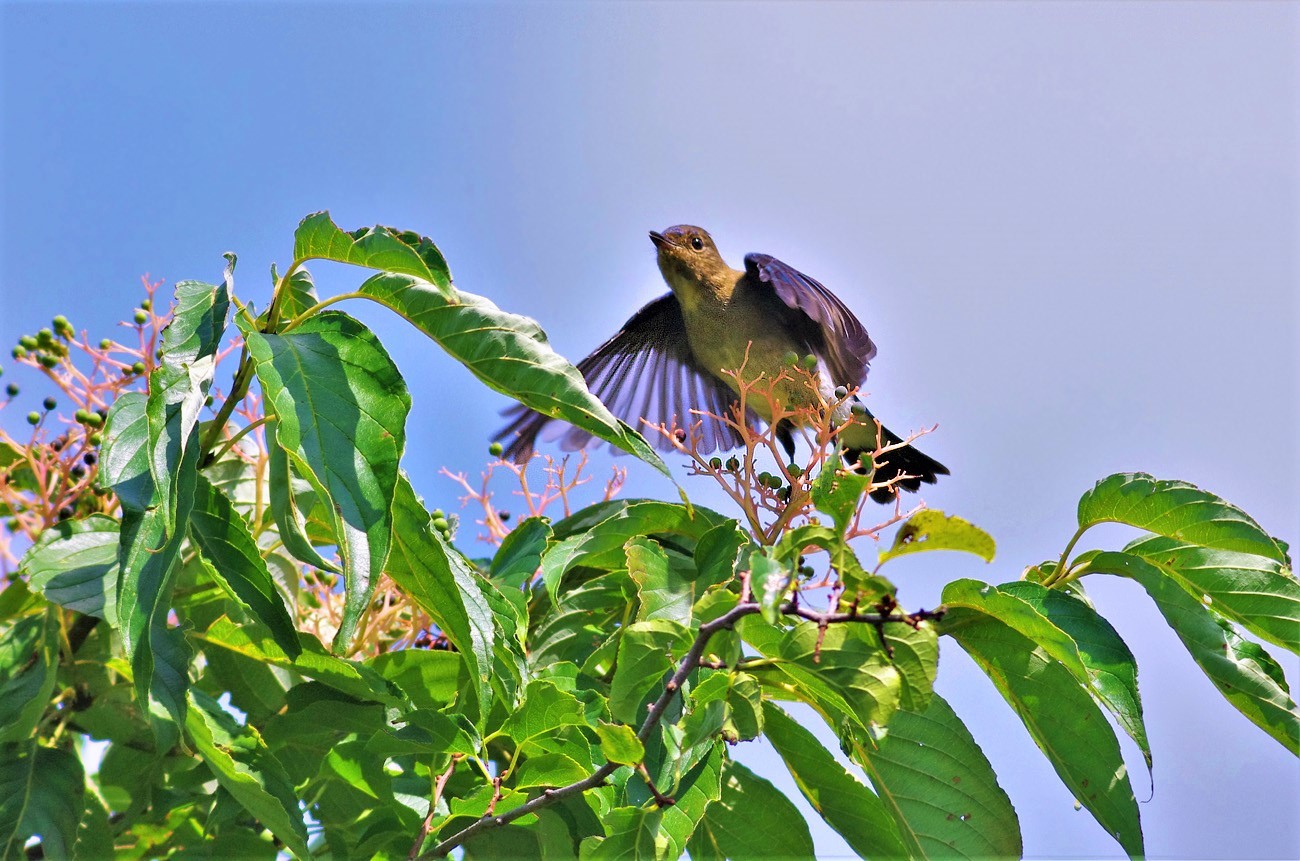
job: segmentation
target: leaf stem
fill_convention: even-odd
[[[1044,586],[1052,588],[1066,576],[1068,557],[1078,541],[1092,524],[1088,524],[1079,527],[1067,544],[1053,573],[1044,582]]]

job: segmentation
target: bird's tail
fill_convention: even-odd
[[[949,475],[949,468],[910,445],[891,450],[881,455],[876,464],[873,483],[882,484],[903,475],[908,476],[888,486],[875,489],[868,494],[876,502],[886,504],[894,500],[898,489],[914,492],[918,491],[922,483],[935,484],[939,475]],[[872,449],[846,447],[844,451],[845,461],[856,464],[861,463],[870,466]],[[882,445],[893,445],[903,442],[901,438],[888,429],[881,426]]]

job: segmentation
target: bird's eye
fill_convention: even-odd
[[[703,250],[704,243],[701,237],[697,236],[693,236],[691,239],[691,247],[697,251]]]

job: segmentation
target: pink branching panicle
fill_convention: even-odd
[[[0,576],[11,577],[22,551],[49,527],[62,520],[117,510],[116,498],[96,486],[99,450],[106,411],[123,391],[147,391],[149,373],[154,369],[161,333],[171,319],[171,309],[157,310],[154,299],[162,280],[150,280],[147,275],[142,278],[145,296],[130,322],[120,323],[129,333],[121,342],[108,338],[93,342],[85,330],[78,332],[64,316],[55,317],[51,327],[21,338],[12,351],[15,363],[43,377],[47,388],[31,398],[30,433],[18,434],[0,427],[0,509],[8,514],[0,531]],[[0,400],[0,410],[16,405],[23,392],[11,382]]]
[[[788,529],[817,520],[811,497],[812,483],[836,449],[837,437],[845,424],[874,422],[879,439],[879,421],[855,414],[849,407],[855,402],[856,388],[847,388],[843,396],[824,394],[819,376],[796,364],[782,369],[777,375],[744,373],[749,356],[738,370],[725,372],[737,393],[737,401],[724,416],[692,409],[697,420],[684,427],[675,420],[670,426],[646,424],[668,438],[674,449],[690,457],[690,474],[711,476],[740,509],[754,534],[762,544],[775,544]],[[872,523],[873,505],[864,493],[845,538],[870,537],[877,540],[880,532],[923,507],[923,503],[905,511],[897,499],[892,514],[881,522]],[[701,451],[703,421],[719,421],[734,431],[743,443],[737,457],[710,457]],[[784,424],[792,427],[805,452],[802,461],[788,463],[776,429]],[[880,446],[870,454],[875,465],[889,454],[935,429],[929,427],[907,437],[902,442]],[[807,390],[811,406],[788,407],[789,391]],[[868,491],[894,486],[909,476],[901,475],[886,481],[870,483]],[[775,474],[760,470],[759,459],[770,456],[779,471]],[[771,419],[761,424],[746,419],[756,413],[769,415]]]
[[[472,503],[482,509],[483,517],[474,521],[487,531],[478,536],[479,540],[495,546],[500,544],[512,528],[509,523],[512,513],[497,506],[491,484],[499,469],[511,475],[518,488],[511,492],[521,500],[526,517],[543,516],[558,502],[562,516],[570,515],[574,507],[570,496],[578,488],[592,481],[594,476],[584,475],[589,459],[586,450],[578,452],[578,459],[570,471],[570,454],[559,458],[534,453],[526,465],[502,459],[491,460],[480,475],[480,485],[475,489],[465,473],[454,473],[443,467],[440,472],[461,486],[466,493],[459,499],[463,507]],[[615,466],[604,486],[601,501],[609,501],[619,493],[627,478],[627,468]],[[541,461],[544,481],[539,489],[529,481],[529,467],[536,461]]]

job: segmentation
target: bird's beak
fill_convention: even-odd
[[[656,247],[661,248],[666,248],[671,246],[672,244],[665,236],[658,232],[654,231],[649,231],[649,237]]]

